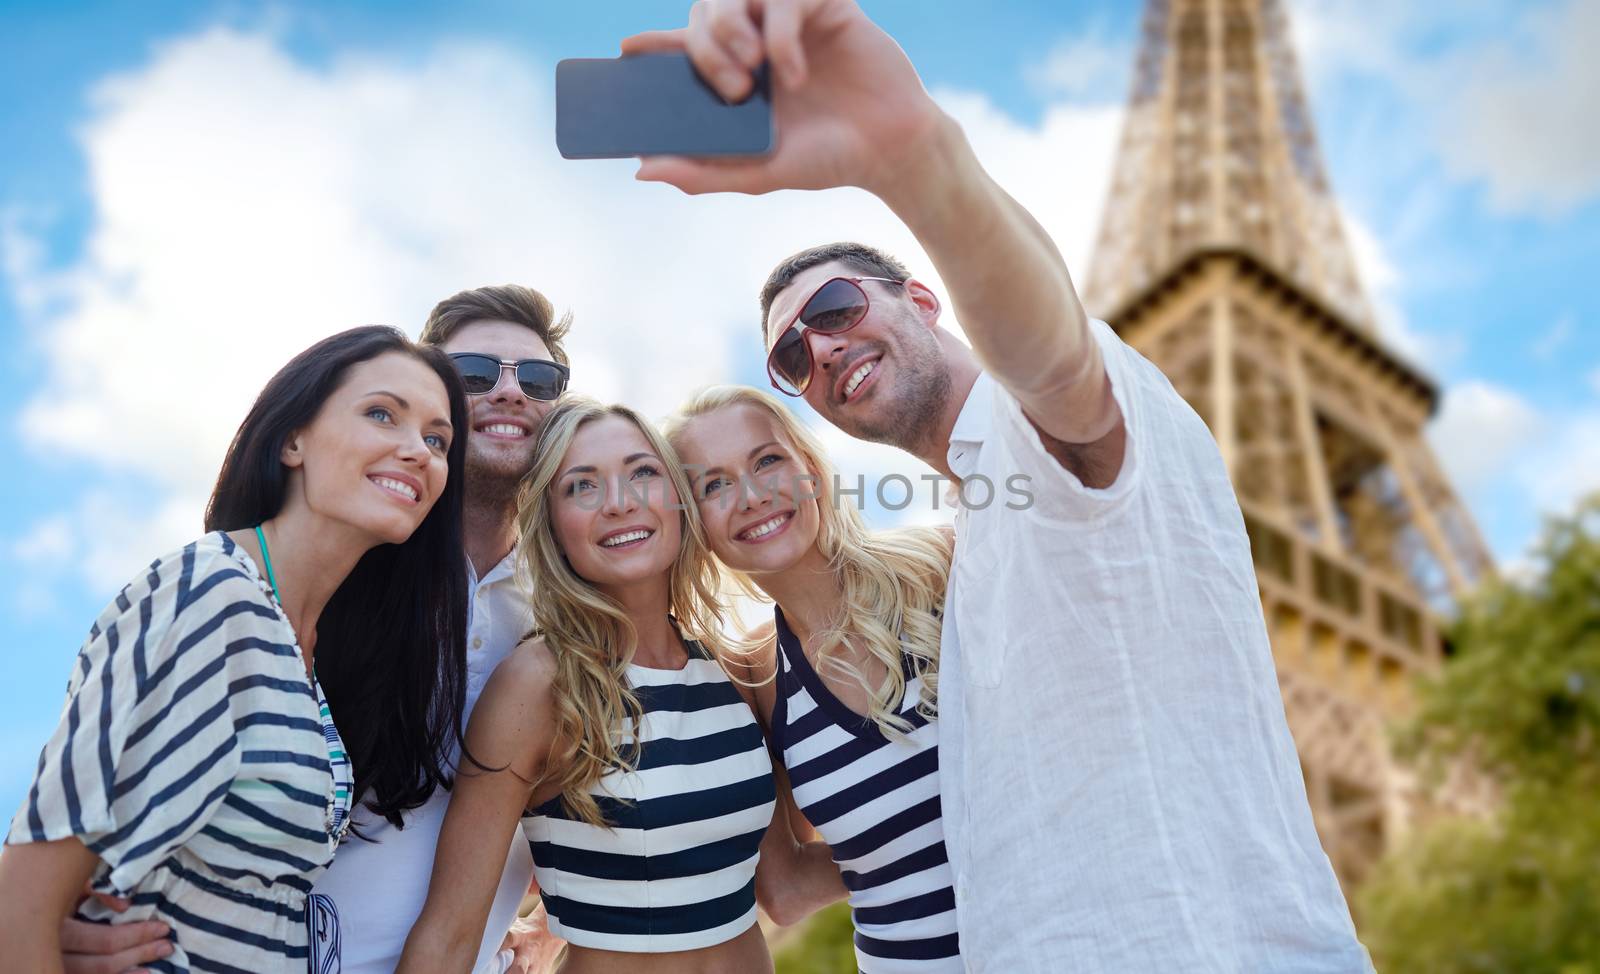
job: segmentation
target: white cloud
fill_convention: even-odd
[[[1111,37],[1103,24],[1095,24],[1085,32],[1060,39],[1042,60],[1023,67],[1024,79],[1033,91],[1049,99],[1065,97],[1077,100],[1094,100],[1117,104],[1125,97],[1129,65],[1133,62],[1133,51],[1128,39]]]
[[[1502,0],[1455,0],[1447,4],[1419,3],[1376,4],[1368,0],[1288,0],[1292,42],[1308,83],[1315,89],[1349,75],[1381,79],[1405,95],[1429,97],[1454,81],[1441,67],[1448,56],[1504,32],[1507,6]]]
[[[1549,329],[1532,343],[1529,348],[1530,354],[1537,360],[1548,361],[1566,344],[1573,334],[1575,319],[1571,314],[1562,314]]]
[[[57,588],[61,579],[68,571],[77,546],[77,538],[72,519],[64,514],[54,514],[34,523],[23,536],[12,540],[6,546],[13,564],[20,567],[17,587],[8,593],[7,603],[22,618],[41,618],[57,610],[59,603]]]
[[[1587,379],[1590,389],[1598,396],[1600,396],[1600,366],[1597,366],[1588,374]]]
[[[8,604],[24,617],[47,617],[61,602],[62,585],[86,585],[95,598],[106,600],[153,559],[182,545],[198,534],[205,495],[186,490],[152,503],[138,503],[115,489],[94,486],[72,501],[69,509],[45,516],[7,546],[22,571],[18,590],[8,593]]]
[[[884,206],[857,190],[693,199],[631,179],[633,163],[567,163],[554,152],[549,65],[528,62],[494,46],[440,43],[419,61],[398,62],[346,51],[315,67],[295,60],[268,34],[218,28],[163,45],[147,66],[99,85],[91,118],[80,131],[95,215],[79,261],[45,269],[28,222],[12,216],[2,224],[8,289],[15,295],[49,296],[24,306],[44,377],[18,422],[30,450],[89,462],[111,483],[131,477],[156,487],[155,511],[125,509],[95,491],[72,500],[73,485],[63,485],[63,509],[82,519],[78,543],[98,591],[126,579],[135,564],[200,531],[200,509],[230,436],[265,379],[297,350],[338,329],[378,320],[416,330],[434,301],[464,287],[512,281],[536,286],[574,312],[575,387],[661,414],[694,386],[748,372],[756,290],[773,263],[803,246],[834,239],[862,239],[896,253],[938,284],[925,255]],[[943,91],[938,97],[961,122],[998,180],[1037,215],[1076,267],[1085,260],[1110,168],[1119,111],[1053,106],[1036,128],[1017,124],[979,96]],[[117,534],[119,524],[148,525],[137,537]]]
[[[1428,130],[1449,174],[1458,180],[1485,184],[1491,205],[1503,212],[1557,215],[1600,194],[1600,128],[1592,123],[1600,114],[1600,63],[1590,54],[1600,42],[1600,3],[1584,0],[1510,6],[1490,0],[1459,0],[1448,4],[1410,3],[1373,4],[1367,0],[1292,0],[1294,42],[1314,87],[1344,76],[1375,78],[1410,101],[1411,117],[1420,132]]]
[[[1503,475],[1513,457],[1528,450],[1546,425],[1536,410],[1513,391],[1480,380],[1471,380],[1447,389],[1439,416],[1429,429],[1429,439],[1458,490],[1472,491]]]
[[[1347,208],[1341,208],[1341,215],[1346,241],[1380,333],[1401,356],[1430,372],[1446,370],[1460,358],[1466,349],[1459,334],[1421,331],[1412,325],[1401,303],[1402,277],[1383,242],[1368,224]]]
[[[1586,496],[1600,490],[1600,410],[1587,410],[1562,419],[1550,435],[1520,466],[1517,478],[1539,510],[1565,512]]]
[[[1445,117],[1442,145],[1447,166],[1459,177],[1486,183],[1491,204],[1504,212],[1534,212],[1555,216],[1600,194],[1600,77],[1600,61],[1592,53],[1600,43],[1600,4],[1590,0],[1568,0],[1562,7],[1530,9],[1524,28],[1457,60],[1459,92]]]
[[[1428,430],[1429,439],[1456,488],[1469,497],[1503,490],[1522,510],[1563,513],[1571,511],[1577,502],[1600,489],[1600,408],[1588,404],[1564,413],[1538,409],[1513,391],[1480,379],[1457,384],[1447,391],[1439,417]],[[1504,565],[1528,565],[1526,551],[1501,549],[1498,554]]]
[[[37,522],[26,535],[12,543],[12,555],[22,564],[32,569],[56,567],[64,563],[71,555],[74,547],[71,521],[63,515],[56,515]]]
[[[1405,32],[1406,4],[1373,5],[1362,0],[1291,0],[1289,14],[1292,42],[1299,61],[1303,65],[1307,83],[1314,85],[1341,72],[1352,71],[1392,74],[1402,59],[1397,55],[1401,37]]]
[[[199,533],[201,516],[210,483],[200,492],[185,488],[149,505],[133,506],[114,490],[96,487],[77,501],[74,519],[80,526],[79,548],[80,572],[94,593],[109,593],[115,591],[151,560],[186,543]]]

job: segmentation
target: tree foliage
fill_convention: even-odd
[[[1417,717],[1400,734],[1401,749],[1434,773],[1451,761],[1467,760],[1499,786],[1503,807],[1490,822],[1440,821],[1414,835],[1387,858],[1359,894],[1362,933],[1381,971],[1600,974],[1600,606],[1600,500],[1598,496],[1569,517],[1550,522],[1537,553],[1531,580],[1493,582],[1465,604],[1451,634],[1455,652],[1438,678],[1423,687]]]

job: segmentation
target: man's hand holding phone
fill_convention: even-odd
[[[763,193],[781,189],[817,189],[856,185],[889,201],[898,192],[915,192],[917,171],[938,163],[950,122],[927,93],[905,53],[850,0],[699,0],[691,9],[687,28],[642,33],[622,41],[623,55],[684,51],[702,78],[727,100],[736,101],[752,93],[758,67],[769,66],[777,141],[771,154],[759,158],[707,159],[686,156],[645,157],[636,176],[641,180],[666,182],[688,193],[722,192]]]

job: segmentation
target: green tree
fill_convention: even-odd
[[[1454,654],[1437,678],[1423,686],[1417,716],[1399,735],[1400,750],[1435,779],[1449,763],[1464,760],[1494,781],[1502,797],[1501,811],[1491,822],[1440,821],[1415,834],[1383,861],[1357,897],[1364,938],[1381,970],[1411,974],[1499,972],[1510,974],[1600,974],[1600,496],[1567,517],[1550,522],[1535,558],[1533,579],[1493,582],[1465,603],[1451,633]]]

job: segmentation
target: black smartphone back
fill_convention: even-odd
[[[575,159],[620,158],[648,155],[727,156],[756,156],[771,152],[774,136],[769,90],[764,68],[758,75],[756,91],[740,104],[729,104],[697,75],[686,55],[669,53],[640,55],[614,59],[568,59],[558,62],[556,76],[556,113],[557,145],[563,157]]]

